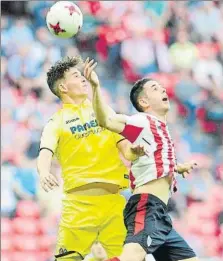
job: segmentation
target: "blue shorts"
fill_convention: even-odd
[[[125,244],[130,243],[137,243],[141,245],[147,254],[152,254],[157,261],[175,261],[179,260],[188,259],[196,256],[194,252],[191,248],[186,242],[173,228],[171,219],[167,212],[167,207],[164,202],[155,196],[150,194],[136,194],[131,197],[128,202],[125,208],[124,213],[124,217],[125,225],[127,229],[127,234]]]

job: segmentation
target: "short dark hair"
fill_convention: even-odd
[[[52,93],[59,97],[59,94],[56,86],[56,82],[64,77],[65,72],[69,70],[69,69],[78,65],[82,63],[82,60],[80,56],[75,56],[77,57],[66,57],[63,59],[55,63],[56,64],[52,66],[47,73],[47,82],[50,89]]]
[[[143,90],[143,88],[145,84],[146,83],[150,81],[152,81],[152,79],[148,78],[145,78],[141,79],[136,82],[135,83],[132,88],[130,94],[130,98],[131,102],[137,111],[142,112],[144,111],[142,109],[138,102],[138,98],[142,92]]]

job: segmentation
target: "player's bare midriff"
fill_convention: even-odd
[[[171,182],[171,178],[168,176],[152,181],[149,182],[144,185],[139,187],[134,190],[133,194],[140,194],[145,193],[152,194],[160,199],[166,204],[168,203],[169,198],[169,194]],[[96,196],[112,194],[117,194],[119,191],[119,186],[114,184],[108,183],[103,183],[97,182],[99,183],[92,183],[67,191],[67,193],[69,193],[77,195]]]
[[[169,198],[169,194],[171,182],[171,178],[169,176],[165,176],[165,177],[152,181],[149,182],[144,185],[139,187],[134,190],[133,194],[140,194],[145,193],[152,194],[160,199],[166,204],[168,203]]]
[[[77,195],[96,196],[112,194],[117,194],[119,191],[119,186],[115,184],[98,182],[94,182],[96,183],[92,183],[84,185],[80,187],[69,190],[69,191],[66,192],[69,193]]]

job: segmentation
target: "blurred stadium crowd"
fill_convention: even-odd
[[[73,56],[80,53],[84,59],[89,56],[99,61],[98,73],[100,77],[106,98],[116,111],[131,114],[135,112],[129,103],[129,91],[133,82],[140,77],[153,77],[165,85],[171,100],[171,111],[169,115],[169,124],[176,144],[178,161],[183,162],[193,159],[197,160],[200,169],[196,171],[186,180],[179,179],[179,190],[170,203],[170,211],[177,229],[188,241],[202,260],[222,260],[223,255],[223,80],[223,4],[219,1],[151,1],[91,2],[83,1],[77,2],[84,14],[84,26],[76,39],[59,40],[49,34],[45,24],[45,15],[53,1],[42,1],[24,2],[16,1],[14,2],[2,2],[1,35],[1,107],[2,111],[1,164],[2,175],[1,180],[1,222],[2,260],[7,261],[25,260],[30,261],[50,260],[54,245],[60,209],[61,190],[46,194],[39,188],[36,161],[42,128],[50,116],[60,106],[57,99],[50,92],[46,83],[46,72],[51,65],[65,55]],[[59,176],[60,170],[55,162],[54,170]],[[129,192],[125,191],[125,196],[129,197]]]

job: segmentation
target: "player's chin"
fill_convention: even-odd
[[[170,110],[170,104],[168,103],[164,103],[166,104],[162,104],[164,105],[162,106],[164,111],[167,112]]]
[[[81,91],[81,93],[84,97],[85,96],[89,94],[89,88],[87,87],[83,87]]]
[[[89,86],[86,84],[82,86],[82,90],[84,94],[85,93],[89,91]]]

